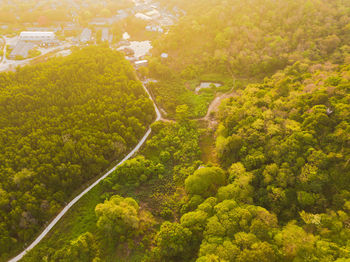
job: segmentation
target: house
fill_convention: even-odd
[[[109,29],[107,28],[103,28],[102,31],[101,41],[103,42],[105,41],[109,41]]]
[[[152,20],[152,18],[144,14],[140,13],[136,13],[135,16],[137,18],[148,21]]]
[[[90,41],[91,40],[92,32],[89,28],[85,28],[82,32],[80,36],[80,42],[85,43]]]
[[[51,41],[55,39],[56,37],[54,32],[34,31],[24,31],[20,33],[19,40],[24,41],[43,42],[47,41]]]
[[[153,26],[149,25],[145,27],[147,31],[149,31],[163,33],[164,31],[162,27],[158,25]]]
[[[148,60],[138,60],[140,61],[135,61],[134,63],[136,68],[140,68],[141,67],[149,65],[148,64]]]
[[[153,9],[153,10],[146,13],[146,15],[154,19],[158,18],[160,17],[160,13],[155,9]]]

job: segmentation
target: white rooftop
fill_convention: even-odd
[[[42,31],[24,31],[20,33],[21,38],[23,36],[54,36],[55,34],[54,32]]]
[[[149,61],[147,60],[138,60],[140,61],[136,61],[135,64],[141,64],[146,63]]]
[[[144,14],[140,13],[136,13],[135,16],[137,18],[139,18],[145,20],[152,20],[152,18]]]
[[[159,17],[160,15],[159,11],[158,11],[154,9],[153,10],[146,13],[147,16],[152,17]]]

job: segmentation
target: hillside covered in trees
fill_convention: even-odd
[[[102,261],[197,262],[345,262],[350,261],[350,3],[344,0],[193,0],[161,0],[162,5],[183,8],[187,13],[155,44],[148,66],[139,68],[139,76],[147,79],[149,91],[169,118],[151,124],[152,133],[138,155],[124,163],[80,200],[53,229],[44,240],[24,257],[23,261],[97,262]],[[154,118],[153,107],[129,65],[119,54],[108,49],[90,48],[33,68],[26,67],[15,73],[0,75],[1,134],[0,161],[0,253],[3,260],[12,247],[30,240],[33,235],[69,198],[81,183],[93,178],[114,159],[119,159],[142,135]],[[216,111],[204,118],[209,102],[223,93],[229,94]],[[197,92],[196,88],[201,81],[216,82],[221,84]]]
[[[19,69],[14,73],[0,73],[0,249],[0,253],[3,258],[15,247],[28,243],[46,221],[51,219],[82,184],[95,177],[109,166],[112,161],[120,159],[137,143],[155,117],[154,109],[140,82],[135,79],[133,68],[122,55],[107,48],[93,47],[77,52],[66,58],[56,58],[47,63]]]
[[[350,169],[349,165],[350,83],[350,65],[318,64],[306,64],[298,62],[260,83],[248,85],[245,89],[237,90],[237,96],[231,98],[221,105],[221,109],[218,115],[219,125],[216,131],[216,151],[220,162],[215,166],[210,165],[201,166],[186,178],[183,185],[187,199],[183,205],[181,218],[163,222],[154,240],[155,247],[151,249],[150,261],[194,261],[198,262],[219,261],[240,261],[244,262],[265,261],[348,261],[350,257]]]
[[[337,0],[333,1],[323,0],[248,0],[244,1],[236,0],[225,1],[221,0],[208,1],[198,0],[195,1],[165,1],[168,5],[177,4],[186,10],[187,14],[160,39],[154,42],[153,56],[149,65],[149,74],[160,81],[155,92],[158,103],[170,114],[175,112],[176,106],[185,103],[190,106],[191,112],[195,111],[197,100],[206,101],[203,93],[197,96],[191,86],[194,80],[196,85],[201,80],[208,80],[226,83],[228,79],[249,80],[259,81],[265,77],[270,76],[278,70],[299,61],[310,61],[314,63],[321,63],[328,60],[334,63],[350,62],[350,26],[349,1]],[[170,58],[164,59],[159,56],[163,53],[167,53]],[[209,74],[217,76],[207,78]]]
[[[238,90],[238,96],[228,99],[221,107],[218,117],[220,122],[216,132],[216,148],[219,161],[216,165],[199,161],[198,135],[196,121],[178,116],[178,123],[154,123],[153,135],[142,152],[143,155],[130,160],[116,170],[114,174],[103,182],[96,196],[96,203],[88,211],[79,207],[68,221],[78,221],[79,235],[76,224],[61,225],[47,241],[28,255],[24,261],[36,261],[41,257],[53,261],[192,261],[200,262],[235,261],[249,262],[262,261],[334,261],[341,262],[350,260],[350,211],[349,132],[350,66],[327,64],[310,66],[302,63],[297,63],[258,84],[249,85],[243,90]],[[66,236],[61,232],[74,230],[76,237]],[[88,220],[80,218],[80,209],[85,210]]]

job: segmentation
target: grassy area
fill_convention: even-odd
[[[203,74],[199,77],[200,81],[210,82],[214,82],[221,83],[225,85],[232,85],[232,77],[229,76],[216,73],[206,73],[208,74]]]
[[[45,238],[43,242],[43,246],[47,245],[48,246],[58,248],[64,243],[76,238],[81,234],[88,231],[94,232],[96,227],[96,217],[94,211],[96,205],[102,201],[100,197],[102,190],[101,186],[99,184],[87,194],[70,210],[67,213],[64,217],[64,219],[60,220],[53,231]],[[59,239],[61,241],[56,241]],[[40,249],[40,243],[39,246]]]
[[[208,129],[208,122],[204,121],[200,121],[199,126],[200,124],[201,130],[200,128],[201,134],[199,142],[202,154],[201,155],[201,161],[206,164],[209,163],[218,163],[218,161],[215,148],[215,130],[213,129]]]
[[[164,109],[168,113],[168,117],[172,118],[175,116],[176,106],[186,104],[189,108],[189,114],[191,118],[197,118],[205,116],[208,107],[215,97],[218,92],[223,93],[229,91],[232,87],[233,81],[230,77],[214,74],[205,74],[194,80],[188,80],[178,79],[170,81],[160,81],[150,85],[150,89],[160,107]],[[195,91],[201,81],[215,82],[223,85],[218,87],[202,89],[197,93]]]

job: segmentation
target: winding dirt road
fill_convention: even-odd
[[[217,112],[222,101],[224,99],[236,96],[237,94],[232,88],[229,92],[225,93],[215,97],[215,98],[211,103],[208,108],[208,110],[206,116],[198,120],[204,120],[209,121],[211,113],[216,112]]]

